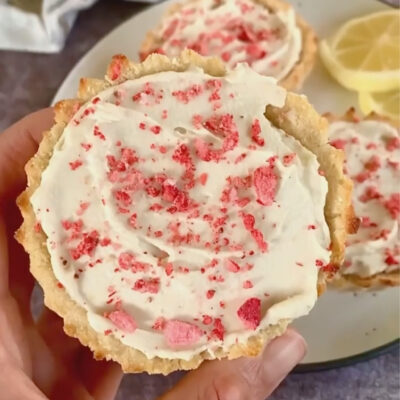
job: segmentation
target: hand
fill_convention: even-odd
[[[22,221],[15,203],[16,197],[24,188],[26,184],[24,165],[36,151],[42,135],[53,124],[53,111],[49,108],[27,116],[0,135],[0,369],[0,384],[1,398],[5,400],[43,400],[49,398],[59,400],[106,400],[114,398],[122,377],[121,369],[115,362],[95,361],[90,350],[80,345],[78,341],[63,334],[63,321],[48,309],[44,309],[36,322],[33,318],[30,305],[34,282],[29,272],[29,260],[23,249],[14,239],[14,233]],[[189,373],[171,390],[160,399],[165,400],[248,400],[262,400],[269,395],[305,354],[305,342],[295,331],[289,330],[286,334],[270,343],[258,358],[206,362],[198,369]]]

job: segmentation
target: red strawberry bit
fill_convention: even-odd
[[[128,333],[132,333],[136,330],[137,326],[137,325],[134,319],[131,315],[126,312],[122,310],[116,310],[109,313],[106,313],[105,316],[108,319],[119,329],[124,332]]]
[[[390,214],[393,219],[397,219],[399,217],[400,213],[400,193],[394,193],[390,195],[389,199],[385,200],[383,203],[384,206]]]
[[[75,249],[70,250],[71,255],[74,260],[78,260],[81,256],[86,255],[92,256],[93,253],[99,243],[99,235],[98,231],[94,230],[86,234],[84,232],[83,237]]]
[[[386,144],[386,149],[389,151],[393,151],[397,149],[400,149],[400,138],[398,137],[393,137],[388,140]]]
[[[120,77],[122,69],[122,60],[120,56],[114,56],[111,63],[110,68],[111,66],[111,80],[116,80]]]
[[[162,186],[162,196],[164,200],[173,204],[173,207],[168,208],[167,212],[174,213],[178,211],[180,212],[188,210],[189,206],[189,200],[188,195],[184,192],[179,190],[176,186],[166,183]]]
[[[377,227],[377,223],[372,222],[370,218],[366,216],[362,217],[361,218],[360,226],[364,228]]]
[[[38,233],[40,232],[42,228],[40,223],[38,220],[34,225],[34,232]]]
[[[204,122],[203,126],[216,136],[224,138],[221,149],[213,149],[211,144],[207,144],[203,139],[197,138],[195,142],[195,146],[197,154],[202,161],[217,161],[228,151],[232,150],[237,146],[239,139],[239,134],[235,123],[231,114],[218,115],[216,114]]]
[[[179,20],[177,19],[173,19],[167,27],[162,34],[162,39],[165,41],[171,37],[174,33],[179,23]]]
[[[243,284],[243,288],[246,289],[253,288],[253,284],[250,280],[246,280]]]
[[[139,123],[139,127],[141,130],[145,130],[146,128],[146,123],[142,122]]]
[[[296,156],[296,153],[289,153],[291,154],[284,155],[283,159],[283,163],[285,166],[289,166],[292,163]]]
[[[93,135],[97,137],[102,140],[106,140],[105,135],[101,132],[99,127],[96,125],[95,124],[93,131]]]
[[[373,155],[365,164],[364,166],[366,170],[373,172],[375,172],[381,167],[381,163],[379,157],[375,155]]]
[[[180,90],[172,92],[172,96],[173,96],[179,101],[185,104],[187,104],[192,100],[202,94],[203,90],[203,88],[199,85],[195,84],[184,90]]]
[[[206,294],[207,299],[210,299],[214,297],[216,291],[212,289],[211,289],[207,291]]]
[[[205,325],[209,325],[213,322],[213,318],[211,316],[207,315],[203,315],[202,318],[203,318],[202,323]]]
[[[111,239],[106,237],[104,238],[102,238],[99,242],[100,246],[105,247],[109,246],[111,243]]]
[[[90,205],[90,203],[88,202],[81,202],[79,206],[79,210],[77,211],[77,215],[79,216],[83,215],[86,210],[87,210]]]
[[[119,202],[121,205],[125,206],[129,206],[132,202],[132,200],[129,194],[126,192],[122,190],[121,190],[114,192],[114,197],[118,203]]]
[[[133,228],[136,228],[137,219],[137,215],[138,214],[134,213],[129,217],[128,221],[129,225]]]
[[[120,153],[121,151],[121,161],[122,161],[128,165],[131,165],[139,161],[139,160],[136,154],[135,150],[134,150],[130,148],[121,148]]]
[[[111,334],[112,332],[112,330],[110,329],[106,329],[108,330],[104,330],[104,335],[107,336]]]
[[[150,128],[151,132],[152,132],[157,135],[158,134],[161,132],[161,127],[157,125],[153,126]]]
[[[100,100],[100,98],[99,97],[95,97],[92,101],[92,104],[97,104]]]
[[[225,51],[221,53],[221,57],[224,62],[228,62],[231,58],[232,55],[231,52],[227,51]]]
[[[65,287],[61,284],[63,283],[57,282],[57,287],[61,289]]]
[[[164,330],[166,322],[166,319],[162,317],[158,317],[155,321],[153,325],[152,324],[152,329],[162,331]]]
[[[246,328],[254,330],[259,326],[261,319],[261,303],[260,299],[256,298],[250,298],[245,301],[237,311],[237,315],[242,321],[246,327]]]
[[[389,160],[388,158],[387,162],[388,166],[394,169],[395,170],[399,170],[400,168],[400,163],[395,161]]]
[[[81,146],[85,151],[89,151],[92,147],[92,145],[87,143],[81,143]]]
[[[161,118],[163,119],[167,119],[168,117],[168,112],[165,108],[164,110],[162,110]]]
[[[392,254],[388,254],[390,255],[387,255],[384,261],[388,266],[399,265],[399,261],[395,259],[393,255]]]
[[[319,259],[318,258],[315,262],[315,265],[318,267],[323,267],[324,265],[323,261]]]
[[[251,138],[253,142],[260,146],[264,146],[265,141],[264,140],[264,139],[260,137],[261,130],[260,121],[257,119],[256,119],[252,122],[250,133],[251,131]]]
[[[136,281],[132,289],[143,293],[151,293],[155,294],[159,292],[160,286],[160,282],[159,278],[150,278],[148,279],[140,279]]]
[[[342,139],[336,139],[331,141],[330,140],[330,144],[337,149],[344,150],[345,147],[347,143],[347,141]]]
[[[84,164],[82,162],[81,160],[75,160],[77,161],[69,162],[70,169],[74,171],[75,170]]]
[[[276,192],[278,183],[278,178],[274,171],[274,168],[271,166],[263,166],[258,168],[254,172],[253,177],[253,181],[257,196],[257,201],[261,204],[266,206],[270,206],[273,202],[275,197]]]
[[[165,272],[167,276],[168,276],[172,275],[173,271],[173,264],[171,263],[167,263],[165,267]]]
[[[316,226],[312,224],[308,225],[307,229],[310,230],[315,230],[316,228]]]
[[[378,149],[376,148],[378,147],[376,143],[372,142],[371,142],[366,145],[366,149],[370,150],[374,149]]]
[[[245,50],[246,50],[247,55],[251,57],[251,59],[259,60],[260,59],[265,57],[267,53],[259,44],[255,43],[251,43],[247,45]]]
[[[193,126],[197,129],[200,129],[202,126],[203,118],[202,116],[198,114],[194,114],[192,118],[192,122]]]
[[[359,198],[360,201],[365,203],[371,200],[380,199],[382,198],[382,194],[380,194],[376,187],[371,186],[367,186],[369,187],[366,187],[364,192]]]
[[[214,327],[212,331],[211,332],[211,338],[215,339],[223,341],[222,340],[224,339],[225,329],[220,318],[215,318],[214,321]]]
[[[228,271],[236,273],[240,271],[240,267],[237,263],[230,259],[227,259],[225,262],[225,266]]]
[[[367,180],[370,179],[371,175],[372,174],[368,171],[364,171],[358,174],[353,178],[356,182],[361,183],[362,183]]]
[[[198,342],[201,337],[202,337],[203,333],[201,329],[195,325],[183,321],[177,320],[168,320],[165,325],[163,332],[167,343],[171,348],[176,348],[188,346],[192,345]]]
[[[126,270],[130,269],[133,265],[135,261],[135,258],[132,253],[124,252],[119,255],[118,262],[119,266],[123,269]]]
[[[200,173],[199,180],[200,184],[204,186],[206,183],[208,178],[208,174],[206,173],[202,173],[201,175]]]

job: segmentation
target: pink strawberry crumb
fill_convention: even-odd
[[[256,298],[250,298],[244,302],[241,307],[237,310],[237,314],[247,328],[254,330],[259,326],[261,319],[261,303],[260,299]]]
[[[137,326],[136,322],[135,321],[131,315],[126,312],[122,310],[116,310],[109,313],[106,313],[105,316],[107,318],[119,329],[124,332],[128,333],[132,333],[136,330]]]
[[[164,334],[167,344],[172,348],[176,348],[188,346],[198,342],[203,334],[202,330],[200,328],[193,324],[178,320],[170,320],[166,322],[164,329]]]
[[[257,196],[257,201],[261,204],[266,206],[270,206],[273,202],[275,197],[276,192],[278,183],[278,177],[274,172],[274,168],[270,166],[263,166],[258,168],[254,171],[253,178],[255,189]]]

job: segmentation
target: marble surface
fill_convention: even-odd
[[[99,2],[92,8],[81,13],[63,51],[55,55],[47,55],[0,51],[0,131],[30,112],[48,106],[58,87],[74,64],[103,36],[120,23],[143,8],[142,4],[105,0]],[[277,400],[400,400],[400,374],[399,365],[400,355],[398,349],[377,358],[351,366],[322,372],[291,374],[269,399]],[[117,400],[153,400],[165,390],[173,385],[183,374],[176,373],[166,377],[141,375],[127,375],[122,383]]]

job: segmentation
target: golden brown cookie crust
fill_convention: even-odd
[[[288,75],[278,83],[289,90],[295,90],[301,88],[305,80],[313,68],[316,56],[318,44],[318,40],[314,31],[308,23],[296,12],[296,23],[301,32],[302,38],[302,48],[300,58]],[[150,31],[146,34],[145,38],[140,47],[140,54],[145,55],[149,54],[163,44],[163,40],[158,37],[157,32],[161,25],[161,21],[156,29]],[[294,7],[282,0],[251,0],[262,5],[269,10],[273,12],[286,11]],[[177,12],[185,5],[190,2],[202,1],[200,0],[187,0],[186,2],[176,3],[169,7],[164,15],[163,19]]]
[[[355,274],[341,274],[339,270],[335,277],[330,282],[333,286],[339,289],[349,290],[360,289],[374,289],[397,286],[400,286],[400,269],[390,272],[382,272],[365,278]],[[357,115],[355,108],[351,107],[343,116],[338,117],[331,113],[324,114],[325,118],[331,123],[339,121],[350,122],[358,122],[361,120]],[[372,120],[387,123],[399,130],[399,123],[373,112],[363,118],[363,120]]]
[[[67,334],[79,339],[81,343],[92,350],[96,359],[113,360],[119,362],[125,372],[143,372],[168,374],[173,371],[193,369],[200,365],[204,360],[225,357],[231,359],[243,356],[257,356],[265,344],[285,331],[290,321],[282,320],[277,324],[262,330],[253,336],[245,343],[233,345],[226,353],[220,348],[212,353],[205,351],[187,361],[179,359],[164,359],[157,357],[149,359],[142,352],[127,346],[111,335],[106,336],[97,332],[89,325],[85,309],[72,300],[64,288],[59,288],[51,264],[50,257],[46,244],[47,237],[43,231],[35,232],[37,221],[30,202],[30,198],[40,184],[42,172],[46,169],[52,155],[53,150],[67,124],[80,106],[99,92],[112,85],[118,84],[128,79],[135,79],[142,76],[164,71],[184,71],[194,65],[201,67],[210,75],[220,76],[225,74],[224,66],[218,59],[204,58],[191,51],[184,51],[180,58],[171,60],[162,55],[151,55],[142,64],[135,64],[122,55],[115,56],[108,69],[106,80],[81,79],[80,86],[77,99],[61,101],[55,105],[55,124],[50,131],[45,132],[37,154],[25,165],[28,178],[28,187],[17,200],[24,219],[23,224],[16,234],[18,240],[30,255],[30,270],[44,290],[45,304],[64,319],[64,329]],[[341,158],[337,150],[327,144],[326,132],[321,132],[326,129],[327,121],[317,114],[304,97],[289,93],[286,106],[281,112],[277,109],[273,110],[275,117],[274,125],[286,130],[286,124],[278,120],[281,113],[287,116],[294,126],[288,128],[288,134],[292,134],[291,129],[298,129],[300,141],[306,143],[315,135],[315,141],[319,143],[324,156],[330,157],[333,170],[342,170]],[[336,244],[332,253],[332,262],[336,263],[342,260],[349,206],[351,184],[343,177],[336,183],[334,174],[327,173],[327,178],[330,189],[337,188],[339,193],[344,193],[340,199],[327,202],[325,211],[333,240]],[[319,292],[324,288],[325,275],[321,274],[318,286]],[[307,139],[301,137],[306,131],[311,136]],[[114,75],[117,69],[118,76]]]

